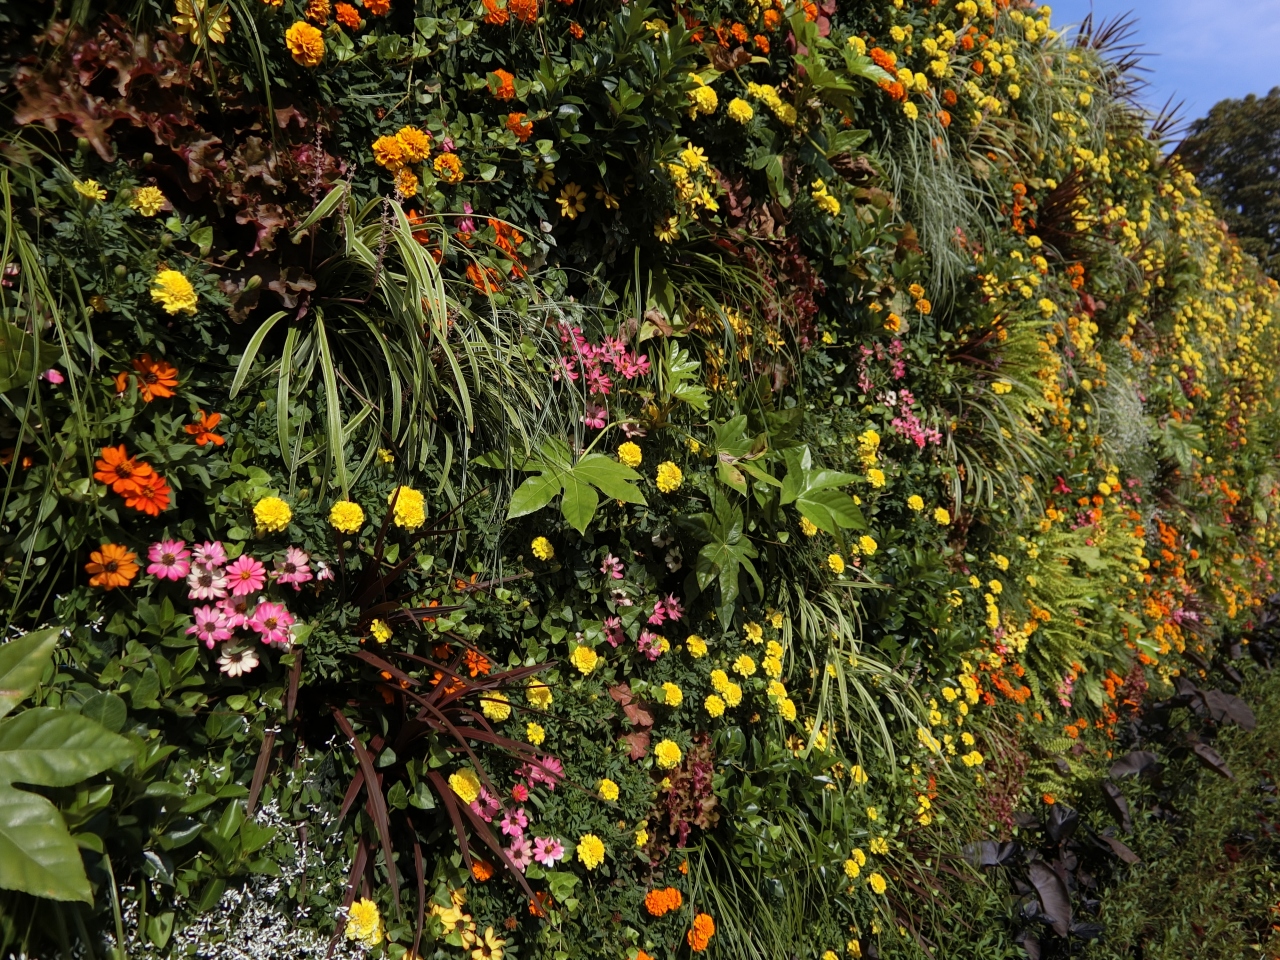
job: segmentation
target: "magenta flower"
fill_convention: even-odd
[[[228,640],[232,632],[228,629],[225,613],[218,607],[206,605],[194,608],[195,623],[186,629],[186,633],[193,634],[200,640],[204,642],[207,648],[212,649],[217,642]]]
[[[545,867],[552,867],[563,858],[565,853],[563,844],[553,837],[535,837],[533,841],[533,858],[541,865]]]
[[[647,630],[643,630],[638,641],[638,648],[641,653],[645,655],[648,660],[655,661],[662,653],[662,637]]]
[[[261,590],[265,583],[265,567],[260,562],[246,554],[237,559],[226,568],[226,576],[232,594],[236,596],[244,596]]]
[[[162,579],[177,581],[186,578],[192,568],[189,562],[190,552],[186,548],[185,542],[181,540],[162,540],[151,545],[148,552],[148,558],[151,562],[146,572]]]
[[[287,646],[289,642],[289,627],[295,622],[295,618],[289,613],[283,604],[271,602],[262,602],[257,605],[247,625],[259,634],[263,643]]]
[[[522,806],[512,811],[508,811],[501,821],[501,832],[518,840],[523,837],[525,829],[529,822],[527,814]]]
[[[209,541],[194,547],[194,559],[196,563],[211,567],[221,567],[226,563],[227,558],[223,544],[219,541]]]
[[[65,378],[63,374],[55,368],[50,368],[39,375],[48,382],[55,385],[65,383]]]
[[[625,638],[620,617],[615,616],[606,617],[603,622],[606,638],[611,645],[616,648],[619,643]]]
[[[615,557],[611,553],[607,553],[601,564],[600,571],[601,573],[614,579],[623,579],[624,573],[624,566],[621,560]]]
[[[227,628],[231,630],[248,626],[252,613],[253,601],[249,596],[243,597],[226,597],[220,601],[219,606],[227,618]]]
[[[583,424],[593,429],[602,429],[607,425],[608,419],[608,409],[602,405],[592,402],[588,402],[585,407],[582,419]]]
[[[522,783],[517,783],[512,788],[512,798],[518,802],[526,802],[529,798],[529,791],[527,786]]]
[[[517,771],[517,775],[525,777],[532,785],[545,784],[549,791],[553,792],[558,781],[564,777],[563,764],[557,758],[548,756],[523,765]]]
[[[683,617],[684,613],[681,602],[672,594],[667,596],[664,602],[666,615],[668,619],[674,622],[678,621]]]
[[[664,601],[660,599],[655,604],[652,614],[648,617],[647,622],[651,625],[661,625],[667,620],[667,613]]]
[[[481,787],[479,798],[470,804],[471,810],[487,822],[492,822],[493,818],[501,809],[501,804],[485,787]]]
[[[505,851],[517,868],[522,872],[532,863],[532,847],[529,840],[524,838],[516,838]]]
[[[219,600],[227,595],[227,581],[221,570],[197,563],[191,570],[187,578],[187,582],[189,589],[189,599],[196,600]]]
[[[283,584],[292,584],[295,590],[301,590],[300,585],[313,579],[308,555],[299,548],[291,546],[286,549],[284,561],[275,561],[277,581]]]

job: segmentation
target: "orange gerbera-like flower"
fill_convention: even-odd
[[[483,19],[486,24],[495,25],[504,25],[508,23],[509,19],[509,13],[505,4],[498,1],[500,0],[483,0],[483,4],[486,10],[486,13]]]
[[[372,16],[384,16],[389,12],[391,7],[390,0],[364,0],[364,8],[367,13]]]
[[[533,124],[530,122],[526,122],[526,113],[510,113],[507,118],[506,125],[507,129],[514,133],[520,142],[527,142],[533,133]]]
[[[341,25],[351,30],[359,30],[361,23],[361,19],[358,10],[350,4],[340,2],[335,5],[336,19]]]
[[[490,217],[488,223],[495,233],[495,245],[509,257],[514,258],[518,257],[517,247],[525,241],[523,235],[513,227],[508,224]]]
[[[473,263],[466,268],[466,276],[479,291],[486,294],[497,292],[501,286],[502,280],[501,275],[498,271],[491,267],[482,268]]]
[[[701,952],[705,950],[715,932],[715,924],[713,919],[709,914],[699,913],[695,918],[691,929],[687,935],[687,941],[693,952]]]
[[[102,458],[97,460],[94,479],[111,487],[114,492],[122,494],[135,490],[139,484],[154,474],[153,468],[148,463],[140,462],[128,456],[125,444],[114,447],[103,447],[101,451]]]
[[[508,0],[508,8],[512,14],[514,14],[519,21],[526,23],[536,23],[538,15],[538,4],[537,0]]]
[[[652,890],[645,896],[645,907],[652,916],[660,917],[669,912],[679,909],[683,902],[682,892],[673,887]]]
[[[174,388],[178,386],[178,369],[162,359],[156,361],[149,355],[145,353],[131,363],[137,374],[138,384],[143,400],[148,403],[157,397],[164,398],[172,397]]]
[[[121,371],[115,376],[114,381],[115,391],[118,397],[123,395],[128,388],[129,382],[129,371]]]
[[[102,545],[99,550],[90,552],[90,562],[85,565],[85,569],[90,575],[90,585],[108,590],[125,587],[137,576],[140,568],[136,562],[136,555],[120,544],[107,543]]]
[[[197,445],[201,446],[211,443],[218,447],[225,443],[225,438],[212,432],[217,428],[222,416],[220,413],[207,414],[202,408],[199,412],[199,422],[184,426],[184,431],[194,437]]]
[[[497,78],[497,86],[493,93],[496,99],[503,100],[510,100],[515,98],[516,94],[514,83],[514,75],[507,71],[500,68],[493,71],[493,75]]]
[[[479,675],[488,675],[491,669],[491,664],[488,658],[474,650],[468,649],[464,655],[464,663],[470,674],[473,678]]]
[[[169,507],[171,490],[161,476],[154,473],[137,482],[135,489],[124,491],[125,505],[151,516],[156,516]]]

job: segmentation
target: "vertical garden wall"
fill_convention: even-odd
[[[709,2],[330,0],[88,1],[4,7],[0,373],[0,594],[11,635],[0,654],[0,940],[27,956],[589,958],[1054,957],[1130,948],[1135,924],[1107,892],[1131,890],[1142,842],[1181,807],[1163,769],[1233,773],[1211,741],[1221,727],[1258,723],[1234,686],[1272,656],[1277,525],[1277,285],[1240,251],[1134,98],[1135,80],[1114,24],[1058,35],[1048,7],[1022,2]]]

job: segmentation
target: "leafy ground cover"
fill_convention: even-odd
[[[0,648],[1,935],[10,952],[140,956],[346,956],[515,958],[1074,956],[1150,937],[1133,850],[1180,842],[1183,765],[1231,766],[1212,744],[1222,727],[1255,719],[1210,676],[1239,680],[1238,656],[1271,657],[1277,522],[1277,287],[1237,245],[1133,97],[1135,79],[1115,24],[1060,36],[1046,7],[1016,2],[626,3],[152,0],[0,10],[5,45],[0,366],[0,594],[14,638]],[[1176,774],[1157,784],[1145,753]]]

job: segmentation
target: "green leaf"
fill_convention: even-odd
[[[592,486],[571,476],[565,478],[562,505],[562,512],[566,520],[580,533],[584,533],[598,505],[599,499]]]
[[[0,320],[0,394],[30,382],[35,374],[48,368],[58,360],[60,352],[57,348],[31,336],[23,330],[6,320]]]
[[[57,627],[29,633],[0,646],[0,718],[6,716],[35,689],[53,655],[60,632]]]
[[[123,699],[111,693],[99,692],[85,701],[80,710],[81,715],[100,724],[109,731],[116,733],[122,730],[127,720],[127,709]]]
[[[98,773],[133,755],[134,749],[128,740],[110,732],[100,724],[79,714],[43,707],[26,710],[0,722],[0,783],[8,784],[16,782],[40,786],[69,786]]]
[[[0,785],[0,888],[20,891],[54,900],[93,902],[92,890],[85,873],[78,845],[68,832],[56,808],[46,798]]]
[[[641,491],[633,484],[642,478],[636,471],[622,463],[609,457],[599,454],[587,454],[574,466],[573,475],[575,479],[589,483],[598,489],[607,497],[645,506],[646,501]]]
[[[512,496],[508,512],[508,519],[527,515],[545,507],[562,489],[561,483],[549,474],[527,478]]]

